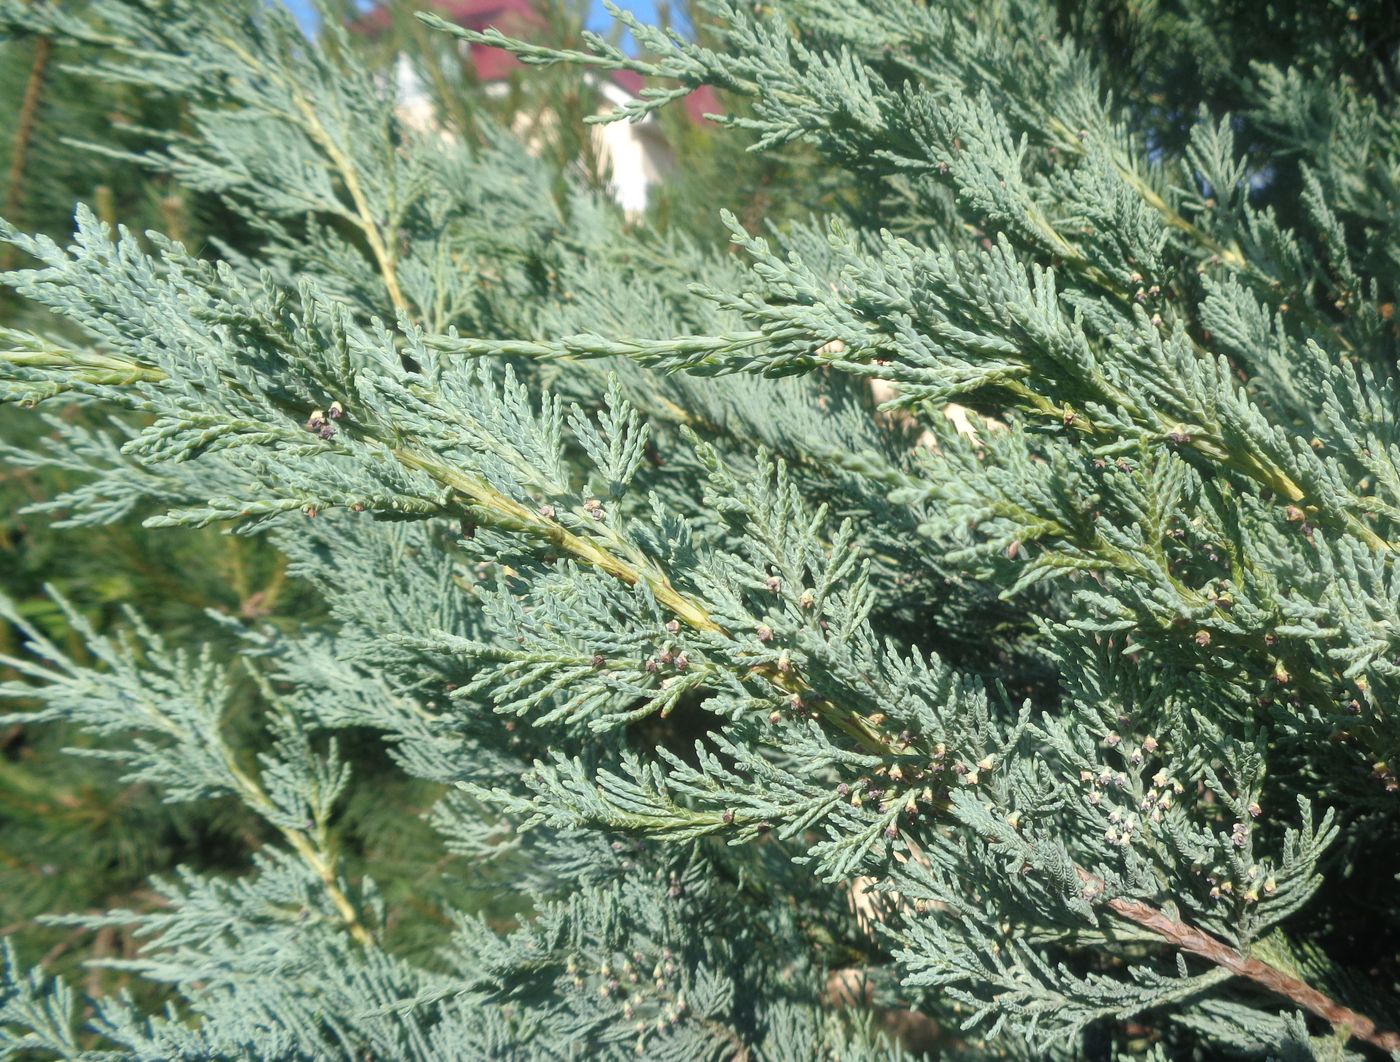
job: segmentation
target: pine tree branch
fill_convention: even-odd
[[[0,349],[0,362],[20,368],[51,369],[65,368],[82,383],[99,386],[125,386],[139,382],[156,383],[165,379],[166,375],[161,371],[124,358],[106,355],[93,351],[77,351],[53,348],[45,350],[18,348]]]
[[[390,299],[397,312],[405,317],[409,316],[409,304],[402,291],[397,277],[397,257],[393,245],[394,235],[381,230],[361,186],[356,168],[353,163],[328,132],[310,102],[300,93],[296,92],[293,99],[306,121],[308,130],[326,153],[340,174],[353,203],[360,222],[359,226],[376,261]]]
[[[321,881],[324,890],[352,937],[361,945],[367,948],[377,946],[373,936],[361,920],[357,909],[341,887],[338,877],[326,855],[310,838],[305,831],[279,826],[279,832]],[[270,821],[275,821],[275,805],[258,781],[243,770],[235,761],[230,750],[225,749],[225,762],[231,776],[242,791],[241,797]]]
[[[409,304],[402,291],[397,274],[397,257],[394,247],[395,234],[382,230],[360,182],[358,169],[321,120],[313,103],[301,90],[300,85],[279,77],[238,41],[221,36],[218,41],[253,71],[274,81],[286,90],[295,109],[294,120],[325,154],[339,175],[351,200],[356,216],[356,226],[364,237],[380,273],[390,300],[396,311],[406,317],[410,315]]]
[[[408,467],[425,471],[440,483],[453,488],[478,507],[485,508],[511,526],[522,525],[571,556],[632,586],[644,581],[658,602],[696,631],[726,634],[723,628],[712,619],[703,605],[676,591],[664,577],[656,573],[646,572],[591,540],[571,533],[557,522],[508,499],[481,480],[450,468],[427,456],[397,448],[395,457]],[[859,713],[845,711],[818,697],[809,706],[867,750],[887,754],[892,739]],[[784,673],[774,665],[764,665],[751,671],[787,693],[800,696],[813,691],[793,673]]]
[[[1151,186],[1131,160],[1115,149],[1112,161],[1119,174],[1167,224],[1181,232],[1235,271],[1248,271],[1249,264],[1237,245],[1226,247],[1180,214]],[[1086,144],[1058,116],[1050,116],[1048,123],[1049,141],[1061,152],[1081,156],[1086,154]]]
[[[810,343],[813,352],[804,363],[813,368],[831,367],[864,375],[875,375],[870,366],[845,356],[845,351],[826,355],[819,352],[831,345],[797,328],[735,331],[714,336],[688,335],[653,340],[641,338],[615,339],[587,333],[545,341],[480,339],[456,336],[433,339],[436,349],[475,356],[527,357],[541,359],[627,357],[649,367],[751,371],[746,351],[764,345],[778,345],[798,340]],[[1228,468],[1276,494],[1279,504],[1314,508],[1307,491],[1276,464],[1244,449],[1230,449],[1223,440],[1195,434],[1181,444],[1182,451],[1194,453],[1214,465]],[[1171,421],[1152,408],[1141,408],[1122,390],[1098,373],[1083,382],[1096,390],[1095,398],[1108,406],[1122,409],[1144,432],[1161,436]],[[1351,511],[1335,516],[1319,507],[1308,516],[1358,538],[1375,551],[1393,552],[1399,544],[1387,540]],[[1067,409],[1016,380],[998,382],[1027,413],[1062,420]],[[1075,408],[1069,429],[1084,436],[1111,439],[1110,431],[1095,423],[1086,413]]]
[[[574,534],[555,521],[529,509],[506,497],[479,478],[460,472],[427,455],[400,448],[394,451],[395,458],[407,467],[425,471],[440,483],[456,491],[475,507],[484,509],[510,526],[522,526],[548,541],[556,548],[593,567],[632,585],[645,581],[657,600],[695,630],[716,632],[721,629],[702,606],[679,593],[661,576],[643,571],[588,539]]]
[[[661,573],[647,570],[593,539],[574,534],[555,520],[510,499],[481,478],[455,469],[433,456],[379,438],[403,466],[422,471],[460,495],[476,514],[547,541],[556,549],[631,586],[644,581],[659,604],[670,610],[678,619],[697,631],[725,634],[724,629],[712,619],[704,605],[677,591]],[[846,711],[821,698],[807,696],[813,691],[792,672],[784,673],[771,664],[753,669],[752,674],[765,679],[780,690],[803,699],[809,707],[868,752],[888,754],[893,738],[857,712]],[[13,363],[46,367],[63,365],[78,368],[81,379],[95,383],[160,382],[165,373],[122,357],[94,355],[71,359],[66,352],[43,352],[21,351],[0,356]]]
[[[278,825],[278,831],[321,881],[322,886],[349,933],[359,944],[367,948],[377,946],[374,938],[361,920],[357,909],[343,890],[331,864],[319,846],[313,843],[305,831]],[[275,804],[259,782],[238,765],[231,750],[220,741],[225,766],[240,792],[241,798],[270,822],[276,822]],[[166,729],[173,729],[167,721]]]
[[[1185,951],[1199,956],[1278,995],[1283,996],[1350,1035],[1389,1052],[1400,1052],[1400,1033],[1382,1030],[1370,1019],[1339,1003],[1305,982],[1259,960],[1246,957],[1214,937],[1184,923],[1141,901],[1119,897],[1108,901],[1107,906],[1118,915],[1146,929]],[[1096,892],[1105,889],[1104,880],[1077,866],[1076,873],[1089,889]]]

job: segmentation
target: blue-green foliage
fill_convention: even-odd
[[[724,48],[697,45],[620,17],[647,51],[633,60],[597,37],[583,54],[428,23],[531,61],[639,71],[656,85],[608,118],[637,120],[705,83],[751,101],[724,122],[761,152],[806,143],[842,188],[826,216],[756,235],[725,214],[710,246],[628,222],[581,186],[556,199],[552,173],[501,131],[472,143],[410,131],[338,30],[309,45],[285,13],[254,1],[111,0],[81,19],[47,3],[0,5],[9,21],[107,48],[95,76],[189,99],[192,127],[141,160],[228,204],[264,237],[260,253],[207,262],[172,241],[111,230],[80,208],[71,247],[0,228],[31,264],[5,282],[87,338],[7,331],[0,394],[114,405],[139,415],[106,431],[66,426],[11,461],[89,471],[89,483],[48,504],[78,525],[141,517],[152,527],[219,525],[268,536],[327,605],[329,623],[292,632],[226,622],[244,657],[235,670],[164,642],[133,617],[130,642],[83,630],[93,661],[80,663],[14,614],[30,645],[5,693],[102,735],[101,750],[178,801],[231,794],[277,838],[236,877],[182,873],[150,910],[55,916],[64,925],[124,928],[142,947],[117,966],[170,989],[171,1009],[153,1018],[126,997],[92,1002],[12,963],[0,1013],[11,1053],[137,1057],[891,1057],[873,1010],[910,1021],[948,1057],[1359,1058],[1363,1044],[1397,1050],[1394,955],[1375,957],[1369,985],[1349,975],[1361,945],[1342,882],[1359,879],[1375,940],[1400,940],[1387,893],[1396,819],[1400,500],[1393,385],[1396,217],[1362,182],[1394,182],[1400,147],[1394,99],[1299,68],[1248,70],[1250,151],[1235,142],[1240,120],[1202,108],[1177,141],[1103,88],[1105,56],[1064,31],[1052,4],[858,0],[706,5]],[[510,928],[448,909],[439,953],[425,962],[386,946],[390,909],[370,875],[350,876],[338,848],[337,813],[356,787],[336,734],[368,728],[404,773],[444,789],[429,818],[442,848],[515,883],[521,918]],[[230,687],[251,680],[266,707],[264,751],[244,758],[224,733]],[[1286,221],[1250,189],[1286,165],[1302,173],[1303,206]]]

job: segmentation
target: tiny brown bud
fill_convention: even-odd
[[[541,517],[551,520],[555,519],[557,514],[553,505],[545,504],[539,508],[538,512]]]
[[[333,420],[340,420],[344,415],[344,409],[341,403],[337,400],[331,402],[326,411],[326,416]]]
[[[594,654],[591,660],[591,666],[595,669],[602,669],[606,664],[606,658],[601,654]]]
[[[1209,631],[1203,630],[1199,630],[1194,637],[1195,644],[1203,648],[1211,645],[1211,635]]]
[[[732,824],[735,818],[735,812],[731,809],[726,809],[722,815],[722,821],[727,825]]]
[[[685,652],[681,652],[675,657],[674,665],[676,669],[682,671],[687,668],[689,663],[688,658]]]
[[[756,635],[759,640],[763,642],[771,641],[773,637],[773,632],[772,628],[766,625],[761,625],[757,628]]]
[[[775,576],[771,576],[767,578],[765,585],[770,592],[779,592],[781,585],[779,578]]]
[[[805,609],[813,609],[816,599],[814,593],[809,589],[804,591],[799,599],[799,606]]]
[[[678,633],[680,626],[679,622],[673,619],[665,624],[665,628],[668,632],[673,634]]]

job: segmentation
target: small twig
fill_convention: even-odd
[[[1144,902],[1120,897],[1107,901],[1107,906],[1116,914],[1156,934],[1182,950],[1199,956],[1236,975],[1252,981],[1269,991],[1288,999],[1354,1037],[1388,1052],[1400,1052],[1400,1033],[1379,1029],[1372,1020],[1341,1004],[1301,980],[1257,959],[1249,958],[1212,936],[1173,918]],[[1080,880],[1096,891],[1105,888],[1103,880],[1081,868],[1076,868]]]
[[[287,82],[238,42],[222,36],[219,41],[252,70],[275,81],[288,91],[295,113],[289,115],[323,152],[338,173],[351,199],[355,214],[353,222],[361,232],[380,272],[390,301],[397,313],[411,317],[409,304],[403,293],[398,280],[394,233],[382,230],[360,182],[358,170],[351,157],[321,120],[315,103],[304,94],[296,84]]]

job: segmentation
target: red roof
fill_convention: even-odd
[[[429,0],[428,6],[443,17],[460,25],[479,31],[494,27],[509,36],[528,37],[530,30],[540,24],[541,20],[531,0]],[[502,49],[472,44],[469,53],[478,79],[483,82],[503,80],[522,65],[513,55]],[[691,121],[700,122],[705,114],[720,112],[717,94],[710,86],[702,86],[684,99],[685,112]],[[352,31],[375,36],[390,28],[392,13],[381,4],[349,24]],[[612,80],[631,95],[639,95],[645,83],[641,75],[629,70],[612,71]]]
[[[443,17],[473,29],[482,30],[489,26],[518,19],[528,22],[539,22],[539,17],[531,0],[429,0],[428,6]],[[382,32],[391,27],[392,13],[382,4],[351,23],[351,29],[370,34]]]

